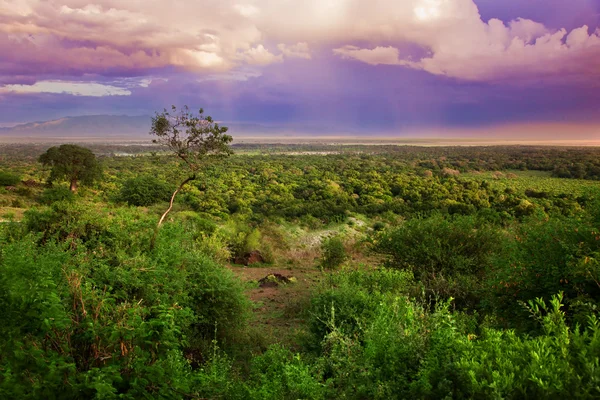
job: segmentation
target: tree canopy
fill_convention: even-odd
[[[229,145],[233,140],[231,136],[226,134],[228,128],[218,124],[209,116],[205,116],[202,107],[196,116],[186,105],[178,113],[176,107],[172,105],[171,112],[165,110],[153,117],[150,134],[156,136],[153,142],[167,147],[188,166],[193,174],[205,163],[210,159],[219,158],[233,153]]]
[[[172,106],[171,113],[165,109],[162,113],[158,113],[152,119],[152,125],[150,134],[158,137],[153,142],[165,146],[184,162],[191,173],[179,186],[172,195],[169,207],[162,216],[158,223],[159,227],[172,208],[175,197],[184,186],[189,182],[196,179],[196,172],[206,163],[212,160],[228,156],[233,153],[229,145],[232,141],[232,137],[226,134],[228,128],[218,124],[209,116],[204,116],[204,111],[201,107],[197,115],[190,111],[189,107],[185,106],[178,112],[176,107]]]
[[[52,167],[48,181],[51,183],[57,180],[65,180],[69,182],[71,191],[76,192],[79,184],[89,185],[101,177],[101,168],[93,152],[86,148],[77,145],[69,144],[51,147],[43,154],[38,159],[43,165]]]

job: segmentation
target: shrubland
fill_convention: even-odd
[[[155,228],[181,178],[181,165],[169,153],[128,146],[134,157],[117,157],[118,147],[92,145],[102,169],[94,167],[94,178],[74,193],[63,183],[45,184],[53,176],[35,161],[46,149],[38,146],[1,148],[0,229],[0,398],[176,398],[281,399],[600,398],[600,210],[600,185],[597,181],[598,149],[520,148],[453,148],[285,146],[237,147],[238,154],[216,163],[202,164],[182,189],[160,230]],[[261,288],[256,280],[243,278],[250,272],[268,277],[273,270],[299,276],[283,286]],[[283,308],[270,309],[268,296],[286,296]],[[238,265],[251,254],[256,263],[246,267]],[[264,327],[280,324],[271,336]],[[327,154],[300,154],[310,150]]]

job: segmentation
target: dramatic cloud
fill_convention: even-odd
[[[536,120],[596,121],[599,99],[596,89],[600,80],[600,3],[596,0],[343,0],[107,0],[0,0],[0,104],[5,112],[0,115],[0,123],[26,119],[28,115],[56,117],[94,113],[148,113],[174,103],[206,106],[221,117],[257,121],[326,121],[329,125],[393,130],[422,125],[465,125]]]
[[[304,42],[301,42],[294,45],[286,45],[282,43],[277,46],[280,51],[287,57],[292,58],[296,58],[311,59],[311,53],[308,44]]]
[[[251,65],[267,65],[283,61],[283,55],[274,55],[262,45],[258,45],[258,46],[250,49],[243,53],[240,58],[244,60]]]
[[[408,65],[408,61],[401,61],[399,58],[399,50],[391,46],[385,47],[377,47],[373,49],[361,49],[355,46],[348,45],[341,48],[335,49],[334,48],[333,53],[347,59],[355,59],[371,65],[377,65],[381,64],[388,65]]]
[[[4,92],[25,93],[55,93],[70,94],[78,96],[90,96],[94,97],[111,96],[117,96],[130,95],[131,91],[118,87],[94,83],[69,82],[59,81],[39,81],[32,85],[21,85],[17,84],[0,87],[0,91]]]
[[[39,73],[59,77],[89,74],[104,76],[125,75],[140,76],[162,68],[174,67],[197,72],[216,72],[238,68],[245,64],[262,66],[282,62],[287,58],[312,58],[310,47],[333,50],[336,55],[365,62],[372,65],[385,64],[421,69],[430,73],[461,79],[483,81],[541,74],[552,76],[566,73],[581,79],[596,79],[600,73],[600,31],[583,26],[569,32],[564,29],[552,29],[528,19],[515,19],[506,23],[498,19],[483,21],[474,0],[373,0],[368,3],[358,0],[307,0],[299,3],[286,0],[252,0],[242,4],[231,0],[176,1],[172,3],[156,0],[98,0],[91,2],[80,0],[0,0],[0,50],[3,54],[0,68],[1,82],[15,82],[14,74],[24,80]],[[425,56],[413,58],[398,49],[407,44],[417,46]]]

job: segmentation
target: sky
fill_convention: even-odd
[[[319,135],[348,133],[405,135],[436,130],[440,132],[477,131],[500,126],[600,126],[600,0],[131,0],[0,0],[0,126],[72,116],[101,114],[150,115],[172,104],[204,109],[219,121],[287,127],[291,130]]]

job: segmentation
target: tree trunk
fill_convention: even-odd
[[[70,183],[70,190],[74,193],[76,193],[78,188],[78,184],[77,179],[72,179]]]
[[[191,181],[196,179],[196,178],[195,174],[182,182],[172,195],[168,209],[164,212],[159,221],[157,227],[158,228],[161,226],[164,220],[173,207],[175,197],[186,184]]]
[[[192,175],[182,182],[172,195],[168,209],[164,212],[159,221],[155,229],[155,231],[151,241],[150,247],[152,250],[155,246],[155,242],[158,235],[158,231],[164,220],[173,207],[175,197],[187,183],[191,181],[196,179],[196,175]]]

